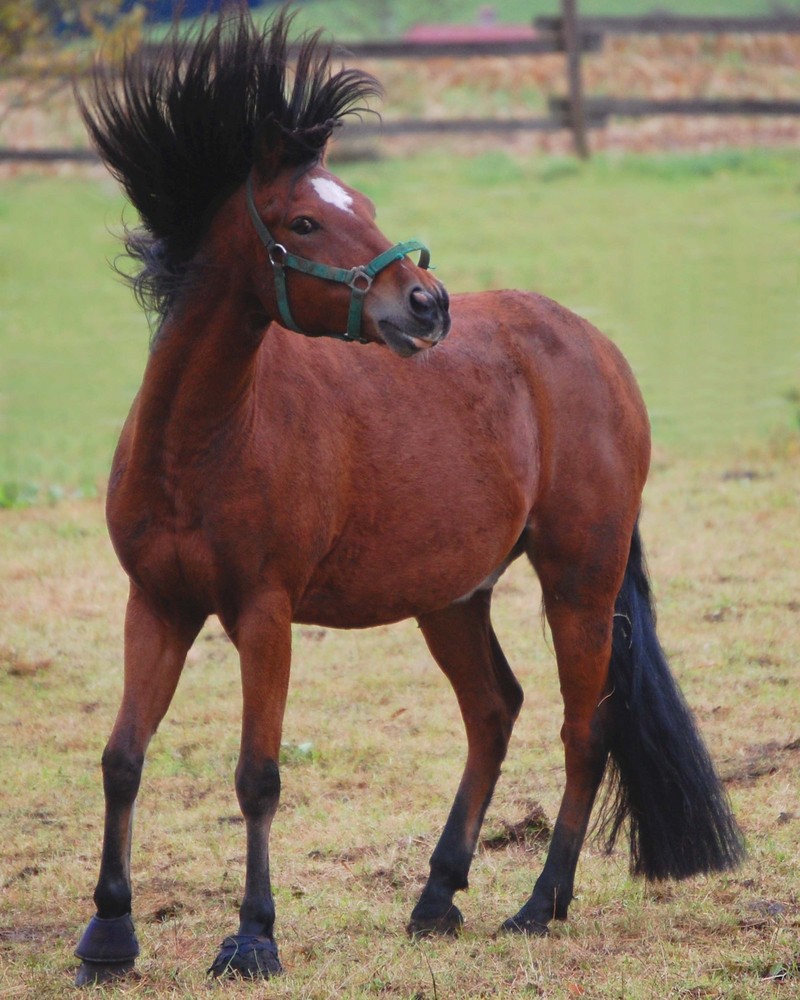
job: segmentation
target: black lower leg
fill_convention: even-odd
[[[409,934],[457,934],[463,923],[462,914],[453,902],[455,892],[468,888],[468,875],[483,819],[499,775],[513,726],[522,702],[522,692],[495,637],[490,620],[491,591],[479,591],[469,599],[418,620],[432,654],[452,684],[459,703],[467,734],[468,752],[464,773],[444,830],[431,858],[429,878],[407,926]]]
[[[279,769],[275,761],[267,760],[258,765],[241,762],[237,772],[236,787],[241,808],[246,821],[247,849],[245,890],[240,910],[240,922],[237,934],[226,937],[209,971],[213,977],[240,976],[248,979],[267,978],[283,972],[274,938],[275,907],[271,891],[268,844],[271,822],[277,808],[280,791]]]
[[[557,822],[546,862],[529,899],[515,915],[504,922],[502,929],[513,932],[522,932],[535,935],[545,935],[551,920],[566,920],[569,906],[573,898],[574,875],[585,831],[568,831],[561,822]]]
[[[431,857],[429,878],[407,926],[408,933],[413,936],[436,934],[454,935],[458,933],[463,925],[463,917],[459,909],[453,902],[454,893],[468,888],[468,875],[474,851],[474,837],[467,834],[468,825],[467,812],[460,792],[456,797],[441,837]],[[488,803],[488,799],[475,826],[477,831]]]
[[[596,716],[595,732],[590,740],[568,742],[567,759],[567,785],[545,864],[529,899],[517,913],[502,925],[505,930],[544,935],[551,919],[566,920],[573,895],[575,872],[588,825],[592,807],[604,772],[606,756],[600,716]]]
[[[94,895],[97,913],[89,923],[75,951],[81,962],[76,978],[76,985],[86,985],[121,977],[132,970],[139,948],[131,915],[132,894],[129,868],[132,812],[141,776],[143,756],[108,745],[102,760],[106,805],[106,821],[100,874]]]

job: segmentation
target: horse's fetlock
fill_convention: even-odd
[[[567,919],[569,907],[573,899],[573,891],[572,880],[555,883],[538,882],[529,902],[526,906],[532,919],[541,923],[546,923],[553,919],[562,921]]]
[[[461,851],[454,851],[453,856],[445,860],[435,855],[431,860],[431,873],[429,882],[423,897],[426,893],[430,896],[436,894],[449,895],[450,899],[455,892],[465,890],[469,888],[468,873],[471,861],[471,855]]]
[[[266,898],[248,899],[243,901],[239,911],[240,919],[240,933],[254,933],[268,937],[272,936],[276,917],[276,910],[273,900]]]
[[[93,898],[97,909],[98,916],[102,919],[107,920],[120,918],[130,913],[132,908],[132,891],[127,879],[121,878],[104,878],[96,887]]]

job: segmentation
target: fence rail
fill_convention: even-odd
[[[99,158],[92,148],[33,148],[21,149],[2,147],[0,151],[0,161],[11,162],[51,163],[56,162],[77,162],[92,163],[99,162]]]
[[[563,52],[563,44],[559,33],[547,29],[536,37],[508,40],[446,42],[442,41],[416,41],[412,40],[378,41],[345,44],[340,47],[347,55],[369,59],[392,59],[469,58],[493,56],[543,55]],[[584,52],[595,52],[601,49],[603,41],[603,31],[587,29],[583,34],[582,47]]]
[[[639,117],[655,115],[800,115],[800,100],[725,99],[721,98],[658,100],[585,96],[580,72],[583,55],[601,50],[605,34],[683,34],[758,33],[800,34],[800,15],[782,14],[760,17],[679,16],[661,12],[633,17],[578,16],[576,0],[561,0],[561,16],[537,17],[533,23],[540,35],[534,38],[489,42],[437,42],[389,41],[354,43],[341,48],[351,59],[409,59],[503,57],[565,53],[568,96],[550,98],[547,117],[432,119],[407,119],[357,123],[348,126],[348,134],[354,137],[394,136],[416,134],[466,134],[572,130],[577,155],[589,155],[585,129],[605,127],[611,117]],[[0,161],[52,162],[56,161],[91,162],[97,158],[90,149],[22,149],[0,148]]]
[[[777,116],[800,115],[800,100],[725,99],[721,98],[697,99],[649,99],[602,97],[584,97],[584,106],[587,123],[592,127],[603,127],[610,117],[646,117],[660,115],[702,116],[757,115]],[[553,97],[549,101],[550,113],[564,123],[569,122],[570,112],[569,98]]]
[[[637,16],[580,16],[580,22],[583,30],[597,34],[697,34],[701,33],[710,34],[741,33],[747,34],[768,33],[800,33],[800,16],[789,14],[747,17],[733,16],[675,15],[664,12]],[[561,16],[539,16],[534,21],[534,26],[541,31],[559,33],[562,21]]]

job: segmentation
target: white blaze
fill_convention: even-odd
[[[335,181],[329,178],[318,177],[311,180],[312,185],[322,200],[344,211],[352,213],[351,206],[353,202],[352,196],[340,185]]]

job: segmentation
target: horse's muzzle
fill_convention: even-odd
[[[433,347],[446,337],[450,329],[449,297],[444,287],[439,283],[428,289],[417,284],[410,292],[407,300],[408,310],[401,323],[392,318],[379,319],[378,327],[385,342],[395,353],[407,357]]]

